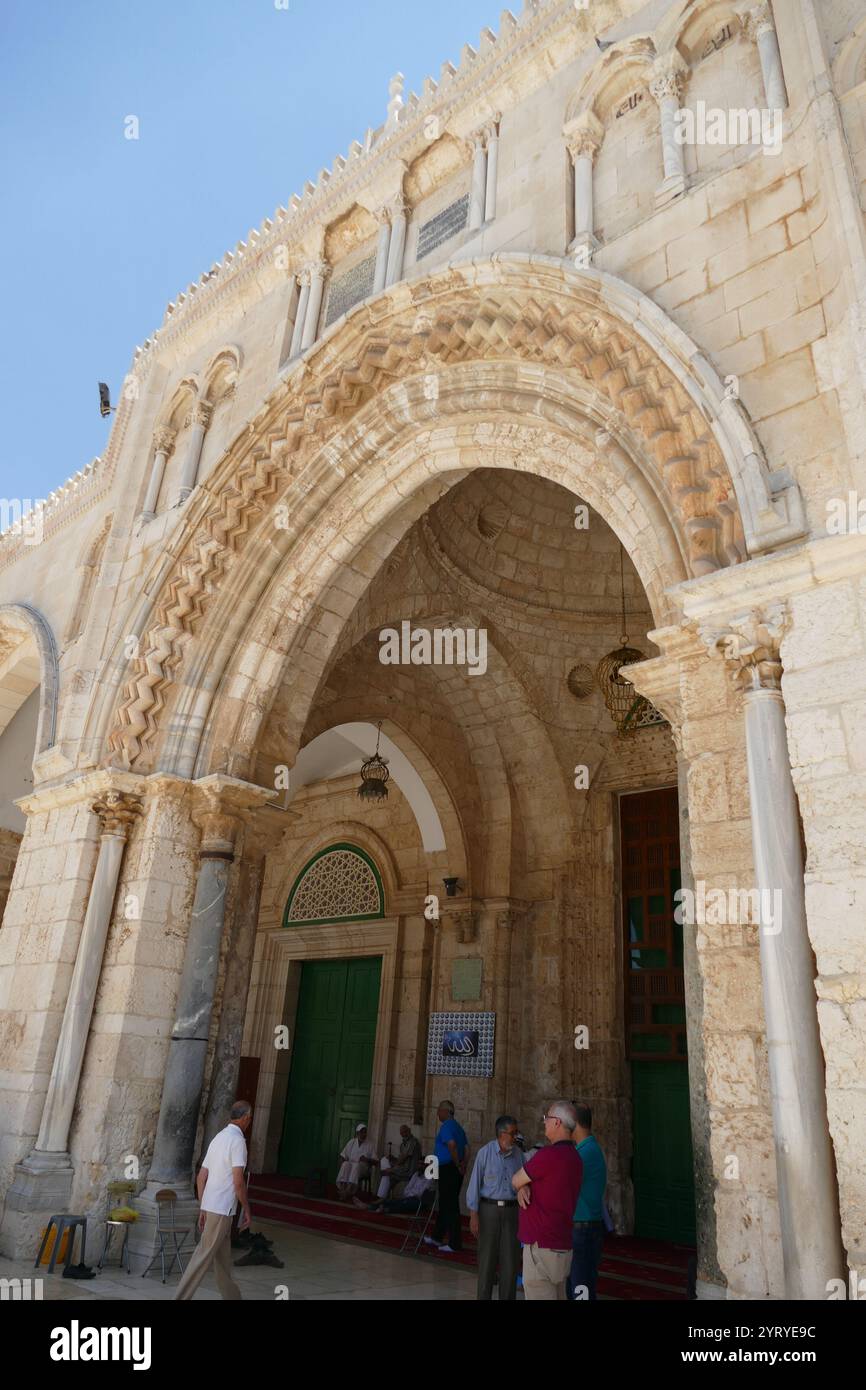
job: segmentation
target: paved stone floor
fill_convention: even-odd
[[[476,1280],[474,1272],[446,1264],[446,1257],[406,1257],[258,1221],[254,1225],[274,1241],[274,1252],[284,1263],[284,1268],[252,1267],[235,1269],[235,1276],[245,1300],[274,1300],[277,1285],[287,1286],[290,1300],[474,1300]],[[113,1265],[89,1281],[64,1280],[59,1270],[53,1276],[42,1270],[44,1300],[90,1301],[95,1300],[170,1301],[179,1280],[176,1270],[164,1286],[158,1271],[143,1280],[134,1265],[131,1275]],[[32,1262],[0,1258],[0,1279],[32,1279],[36,1274]],[[196,1300],[220,1300],[210,1274],[196,1295]],[[90,1250],[87,1262],[93,1266],[94,1254]]]

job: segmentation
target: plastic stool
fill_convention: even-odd
[[[45,1231],[35,1263],[35,1268],[39,1266],[53,1226],[57,1230],[49,1265],[49,1273],[53,1273],[58,1252],[61,1246],[64,1232],[69,1230],[69,1237],[65,1262],[66,1268],[71,1264],[74,1248],[76,1228],[80,1226],[82,1230],[82,1237],[80,1257],[80,1263],[84,1265],[85,1257],[87,1218],[82,1215],[56,1214],[51,1216]]]

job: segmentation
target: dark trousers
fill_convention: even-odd
[[[570,1300],[575,1300],[575,1289],[586,1288],[588,1301],[597,1301],[597,1278],[605,1232],[604,1222],[595,1222],[589,1225],[574,1225],[572,1229],[572,1266],[567,1281],[567,1295]]]
[[[439,1211],[434,1233],[434,1240],[449,1244],[454,1251],[462,1249],[462,1234],[459,1201],[459,1197],[463,1176],[453,1162],[439,1164]]]
[[[499,1271],[499,1301],[516,1299],[516,1283],[519,1270],[520,1250],[517,1234],[519,1209],[516,1203],[503,1207],[480,1200],[479,1204],[478,1271],[477,1300],[492,1300],[492,1290],[497,1267]]]

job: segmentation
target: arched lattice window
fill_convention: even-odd
[[[371,858],[359,847],[345,842],[330,846],[313,857],[300,872],[289,895],[283,922],[284,926],[381,919],[384,915],[384,895],[381,877]]]

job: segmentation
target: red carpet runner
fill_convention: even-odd
[[[334,1188],[325,1199],[304,1197],[302,1180],[269,1175],[254,1175],[249,1184],[255,1219],[263,1220],[377,1248],[400,1252],[408,1222],[407,1217],[377,1215],[337,1201]],[[619,1300],[685,1300],[687,1295],[687,1265],[694,1248],[627,1236],[610,1236],[606,1242],[599,1275],[599,1298]],[[476,1266],[475,1243],[468,1231],[468,1218],[464,1218],[464,1250],[451,1256],[439,1256],[433,1247],[423,1247],[417,1256],[460,1265],[473,1270]]]

